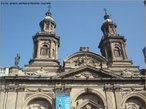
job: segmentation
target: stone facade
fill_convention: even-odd
[[[41,29],[33,38],[34,47],[33,52],[33,57],[25,67],[21,69],[17,66],[10,67],[10,71],[9,76],[0,77],[0,109],[62,109],[60,108],[56,108],[56,98],[58,93],[62,93],[67,92],[70,97],[70,109],[145,109],[146,99],[146,86],[145,82],[146,76],[145,70],[140,70],[138,66],[134,66],[131,60],[128,59],[126,50],[125,45],[126,40],[125,40],[124,36],[120,36],[116,31],[117,25],[112,21],[107,13],[105,13],[103,26],[102,24],[101,28],[103,33],[99,46],[102,55],[97,54],[90,51],[88,47],[81,47],[79,51],[67,57],[64,61],[63,67],[58,61],[58,50],[60,42],[59,37],[56,35],[55,30],[56,24],[54,20],[50,11],[48,11],[45,18],[40,22],[40,27]],[[68,107],[63,109],[69,109]]]

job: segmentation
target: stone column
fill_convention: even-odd
[[[121,93],[120,88],[116,87],[115,86],[113,90],[114,92],[115,101],[116,109],[122,109],[122,97]]]
[[[8,96],[8,93],[6,89],[4,89],[3,93],[3,97],[1,109],[6,109],[7,100]]]
[[[3,107],[5,96],[4,90],[1,89],[0,92],[0,109],[3,109]]]
[[[107,109],[115,109],[115,102],[114,104],[115,100],[114,102],[114,96],[113,92],[112,88],[113,90],[112,86],[105,86],[104,91],[105,91],[105,95],[107,104]]]
[[[21,98],[25,98],[25,95],[24,88],[17,88],[16,91],[16,98],[15,109],[21,109],[24,102],[24,99]]]
[[[15,106],[16,106],[16,109],[21,109],[22,106],[24,102],[22,98],[25,98],[24,94],[25,96],[25,92],[22,92],[18,91],[17,94],[17,102]]]
[[[10,92],[9,90],[7,100],[5,103],[6,103],[6,107],[3,109],[15,109],[16,99],[16,92]]]

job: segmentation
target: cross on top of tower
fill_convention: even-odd
[[[110,19],[110,17],[107,13],[107,9],[106,8],[104,9],[105,13],[104,19]]]
[[[50,13],[51,7],[51,2],[49,2],[48,5],[48,10]]]
[[[105,8],[104,7],[105,15],[107,15],[107,9]]]
[[[49,2],[48,7],[48,11],[46,12],[46,16],[51,16],[52,15],[51,12],[51,2]]]

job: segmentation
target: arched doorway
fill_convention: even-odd
[[[76,101],[75,99],[76,105],[76,109],[104,109],[104,104],[101,98],[97,95],[91,92],[87,92],[83,93],[77,97]]]
[[[141,98],[134,96],[129,98],[128,98],[125,103],[125,109],[145,109],[145,104],[144,100],[141,99]]]
[[[26,109],[52,109],[51,103],[47,100],[43,98],[34,98],[36,99],[32,99],[27,105]]]

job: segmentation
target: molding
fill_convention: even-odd
[[[47,95],[48,94],[42,93],[35,93],[37,94],[33,94],[27,97],[24,102],[21,108],[22,109],[26,109],[27,106],[30,101],[37,98],[42,98],[48,101],[51,105],[53,108],[53,102],[52,104],[53,99],[52,101],[53,98],[52,97]]]
[[[144,96],[143,94],[134,92],[130,92],[132,93],[129,93],[124,96],[123,95],[122,105],[123,109],[124,109],[125,104],[128,99],[132,97],[137,97],[141,99],[141,100],[145,102],[146,100],[146,95]]]
[[[99,92],[95,90],[87,88],[80,90],[71,100],[71,107],[74,102],[75,104],[75,102],[77,98],[78,97],[82,94],[87,92],[91,92],[91,93],[95,94],[100,97],[101,100],[103,101],[105,109],[107,109],[107,105],[105,97]]]

